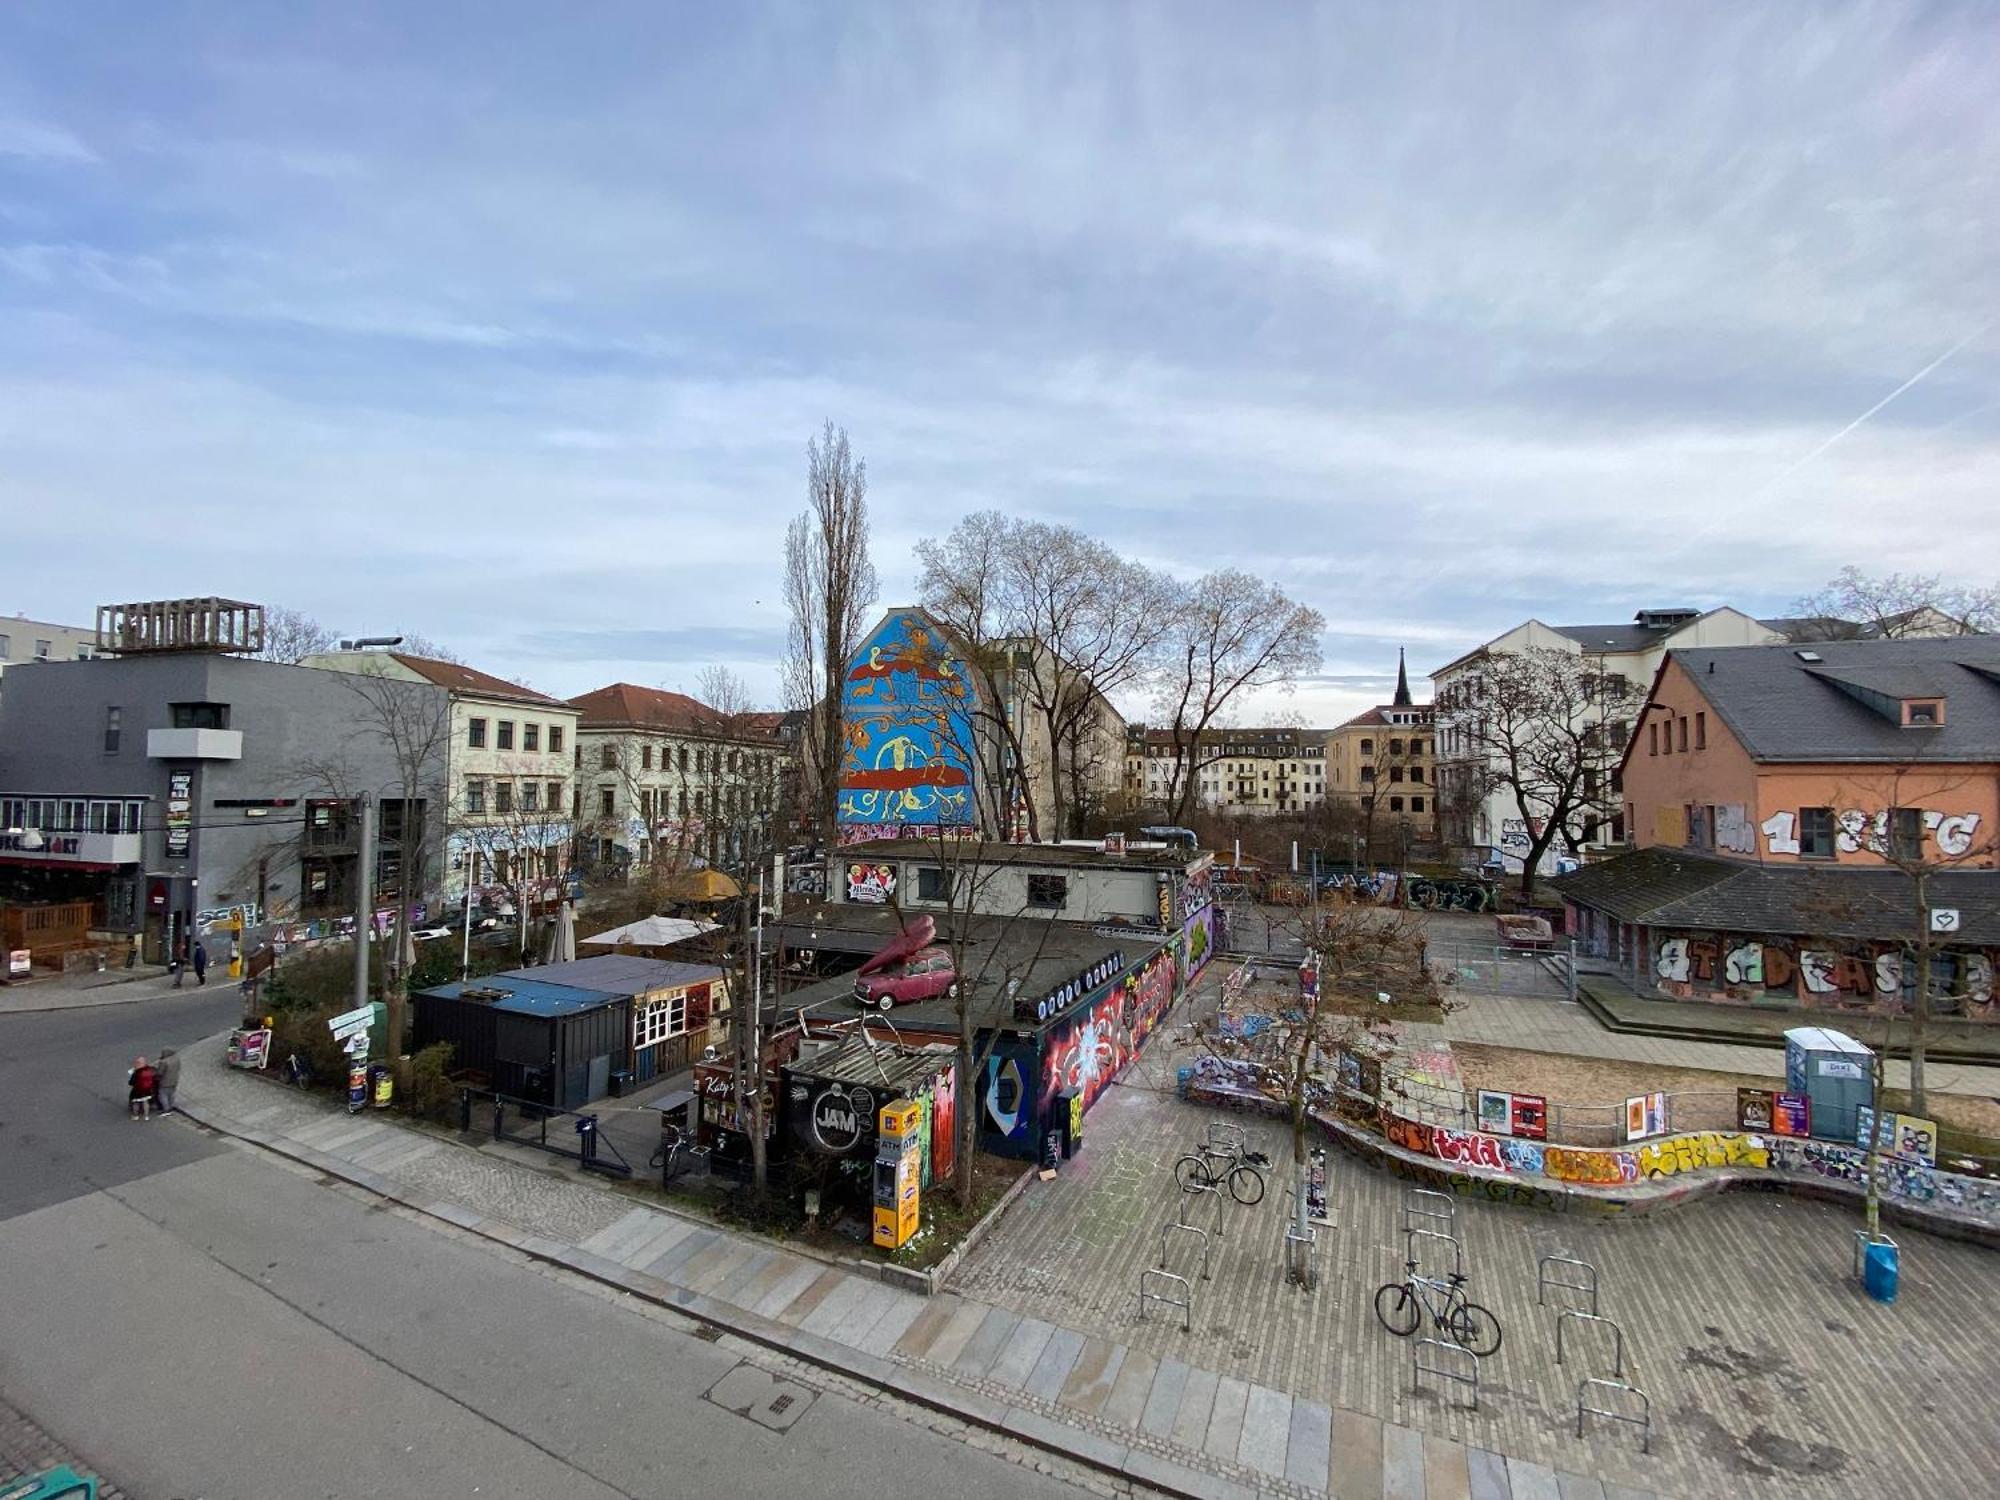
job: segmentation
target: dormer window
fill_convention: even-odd
[[[1902,722],[1905,727],[1940,727],[1944,722],[1944,700],[1935,698],[1907,699],[1902,702]]]

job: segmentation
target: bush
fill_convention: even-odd
[[[450,1043],[438,1042],[417,1051],[410,1059],[408,1069],[408,1087],[404,1102],[408,1112],[421,1118],[443,1121],[451,1119],[458,1103],[459,1087],[448,1077],[453,1049]]]
[[[329,1030],[328,1021],[348,1007],[345,1002],[308,1008],[274,1009],[271,1054],[273,1068],[282,1068],[288,1055],[297,1054],[311,1070],[315,1086],[336,1088],[344,1091],[347,1082],[348,1058]]]

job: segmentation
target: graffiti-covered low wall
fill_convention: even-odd
[[[1875,1014],[1906,1014],[1915,1003],[1915,965],[1898,943],[1837,943],[1769,936],[1655,930],[1651,937],[1652,984],[1660,993],[1678,998],[1743,1003],[1787,1000],[1802,1007]],[[1996,1018],[1995,975],[2000,956],[1990,949],[1940,946],[1932,956],[1932,994],[1936,1014],[1962,1014],[1975,1019]]]

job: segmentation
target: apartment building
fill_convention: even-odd
[[[444,895],[449,904],[464,900],[468,888],[501,887],[509,897],[526,887],[538,903],[554,901],[570,862],[579,714],[574,707],[527,687],[458,663],[392,650],[354,649],[307,656],[301,665],[398,681],[425,683],[444,690],[447,704],[436,720],[403,726],[403,733],[420,740],[439,739],[446,748],[449,827]]]
[[[4,694],[4,675],[9,668],[31,663],[89,660],[103,653],[94,627],[70,626],[28,619],[25,615],[0,618],[0,694]]]
[[[1541,818],[1532,805],[1525,816],[1513,793],[1496,779],[1497,758],[1483,752],[1474,724],[1485,711],[1480,702],[1490,659],[1511,653],[1550,652],[1573,658],[1578,689],[1586,700],[1578,716],[1596,760],[1584,772],[1582,807],[1573,814],[1572,839],[1584,851],[1599,852],[1623,843],[1626,830],[1617,770],[1646,687],[1669,650],[1782,643],[1798,621],[1760,621],[1728,606],[1705,611],[1688,608],[1645,609],[1623,624],[1550,626],[1531,619],[1433,671],[1436,715],[1435,774],[1443,840],[1459,855],[1518,873],[1533,841],[1529,820]],[[1568,841],[1557,838],[1542,855],[1546,874],[1568,850]]]
[[[1322,804],[1329,792],[1327,749],[1329,731],[1296,727],[1215,729],[1197,743],[1186,763],[1177,751],[1172,731],[1135,725],[1128,730],[1126,745],[1126,793],[1138,809],[1165,807],[1175,788],[1190,774],[1195,782],[1195,805],[1203,811],[1228,815],[1271,815],[1297,813]]]
[[[795,720],[768,712],[726,715],[685,694],[617,682],[568,701],[578,720],[575,812],[581,857],[596,868],[636,875],[659,863],[682,869],[695,859],[732,867],[751,849],[785,839],[796,764]]]
[[[1328,797],[1353,806],[1371,833],[1387,827],[1407,827],[1412,838],[1429,840],[1438,820],[1432,705],[1414,703],[1408,684],[1406,666],[1399,655],[1398,679],[1391,703],[1370,708],[1329,732],[1325,741]]]

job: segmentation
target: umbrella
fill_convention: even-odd
[[[576,939],[573,907],[569,901],[563,901],[551,924],[544,962],[555,963],[573,962],[576,957]]]
[[[739,884],[727,875],[711,868],[697,871],[688,871],[675,876],[666,886],[663,893],[669,900],[697,904],[715,903],[738,898],[742,893]]]

